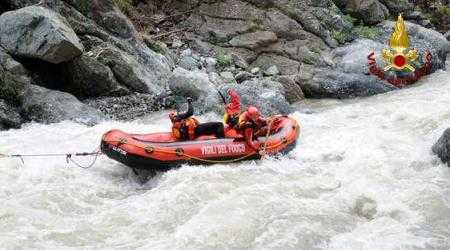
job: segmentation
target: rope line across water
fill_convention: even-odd
[[[75,165],[80,168],[86,169],[90,168],[94,165],[97,160],[98,156],[102,154],[102,152],[98,149],[92,152],[70,153],[64,153],[42,154],[4,154],[0,153],[0,159],[5,158],[18,158],[23,162],[21,163],[25,163],[24,158],[39,157],[62,157],[62,156],[66,157],[66,161],[67,163],[71,162]],[[95,156],[93,161],[87,166],[83,166],[77,162],[71,157],[74,156]]]

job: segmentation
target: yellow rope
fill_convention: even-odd
[[[188,158],[207,163],[232,163],[240,161],[255,155],[258,153],[255,153],[257,152],[248,154],[239,158],[234,159],[230,160],[212,160],[201,158],[191,155],[187,154],[183,152],[179,153],[174,150],[167,150],[159,148],[154,148],[154,152],[158,152],[162,153],[173,154],[188,157]],[[281,142],[274,145],[267,147],[265,147],[265,150],[275,148],[283,144],[283,142]],[[106,141],[109,143],[117,143],[122,141],[123,140],[120,140],[116,141]],[[137,145],[132,145],[134,146],[145,150],[147,148]],[[121,144],[125,144],[127,143],[123,143]],[[289,143],[291,142],[286,142]]]
[[[175,150],[166,150],[161,148],[157,148],[152,146],[147,145],[143,147],[144,146],[136,145],[132,145],[134,146],[143,149],[147,151],[150,147],[153,149],[152,152],[157,152],[171,154],[188,157],[188,158],[207,163],[232,163],[246,159],[257,154],[257,152],[251,153],[236,159],[228,160],[212,160],[200,158],[192,155],[187,154],[183,152],[178,152]],[[270,130],[274,119],[271,119],[270,123],[269,124],[269,129],[266,135],[266,140],[264,146],[264,154],[260,156],[266,155],[265,154],[266,150],[275,148],[285,143],[288,144],[292,142],[293,141],[284,141],[286,142],[281,141],[278,143],[271,146],[267,146],[268,138],[270,134]],[[127,140],[124,138],[120,138],[116,141],[107,141],[108,143],[112,143],[127,144]],[[294,130],[297,130],[297,126],[295,126]]]

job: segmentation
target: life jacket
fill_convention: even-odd
[[[186,139],[193,140],[195,137],[195,130],[199,123],[197,119],[191,117],[186,119],[179,121],[174,122],[172,126],[172,132],[173,136],[177,139],[179,139],[188,140]]]

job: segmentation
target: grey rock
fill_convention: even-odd
[[[388,0],[380,0],[380,2],[386,6],[391,14],[395,16],[399,15],[399,14],[403,13],[407,15],[414,10],[414,4],[408,1]]]
[[[235,65],[240,68],[245,69],[249,67],[247,66],[249,66],[247,62],[242,56],[237,53],[231,53],[232,59]]]
[[[256,77],[256,76],[250,73],[245,71],[240,71],[242,72],[238,72],[235,76],[235,78],[238,84],[239,83],[244,82],[244,81],[249,80]]]
[[[197,100],[202,97],[208,95],[208,93],[216,91],[213,85],[209,80],[209,77],[206,73],[189,71],[178,67],[174,70],[172,75],[169,80],[169,88],[172,92],[174,94],[178,96],[191,97],[195,100]]]
[[[262,54],[249,66],[254,67],[258,67],[262,69],[263,71],[267,70],[270,66],[275,65],[276,65],[282,75],[293,75],[298,73],[298,69],[300,65],[299,61],[292,60],[284,56],[282,56],[275,54],[268,54],[264,53],[266,54]]]
[[[450,128],[446,130],[445,130],[443,134],[439,139],[433,146],[432,148],[432,152],[436,154],[445,164],[446,161],[448,165],[450,168]]]
[[[280,114],[288,114],[292,111],[291,107],[284,97],[284,91],[283,87],[280,83],[272,81],[268,79],[252,79],[244,82],[240,84],[233,84],[229,85],[221,86],[220,91],[225,94],[229,89],[235,89],[241,97],[242,107],[252,106],[256,106],[261,110],[262,114],[267,116],[271,115]]]
[[[40,0],[4,0],[4,4],[8,6],[9,8],[14,9],[19,9],[27,6],[36,4],[40,2]]]
[[[209,79],[210,82],[217,86],[220,85],[221,85],[225,84],[222,78],[218,73],[214,72],[210,72],[208,75]]]
[[[319,2],[297,1],[274,1],[274,5],[286,15],[292,18],[302,25],[304,30],[313,34],[321,38],[329,47],[335,47],[339,44],[331,37],[331,32],[335,30],[342,31],[344,22],[339,14],[340,12],[331,0],[324,0]]]
[[[363,20],[365,24],[369,24],[370,25],[379,23],[385,20],[389,15],[389,10],[381,3],[377,0],[340,0],[343,4],[346,13],[350,13],[351,14],[359,19]]]
[[[109,44],[105,43],[91,51],[92,53],[97,60],[111,69],[119,83],[129,88],[140,93],[150,93],[157,94],[161,93],[164,89],[163,87],[165,83],[157,74],[166,71],[163,64],[160,72],[154,71],[150,68],[136,60],[133,56],[128,54]]]
[[[250,72],[255,75],[261,72],[261,69],[259,67],[255,67],[253,68],[252,68]]]
[[[223,0],[225,1],[220,1],[207,4],[202,4],[199,8],[200,15],[202,14],[213,17],[225,17],[229,19],[246,20],[255,20],[259,18],[264,15],[264,11],[244,1],[236,0]]]
[[[0,99],[6,100],[9,103],[15,105],[20,105],[24,99],[27,89],[31,82],[31,78],[27,70],[23,66],[23,65],[15,60],[0,47]]]
[[[181,48],[183,45],[182,41],[179,39],[174,39],[172,42],[172,48]]]
[[[174,70],[172,75],[169,80],[169,89],[174,97],[175,106],[179,107],[186,103],[186,97],[191,97],[194,101],[194,107],[197,114],[213,110],[219,111],[218,107],[220,104],[215,86],[209,79],[209,75],[203,72],[197,71],[188,71],[179,67]]]
[[[373,52],[378,60],[381,60],[381,55],[382,49],[387,48],[387,46],[379,42],[371,40],[365,39],[359,39],[345,46],[337,48],[333,50],[334,60],[337,66],[341,68],[344,73],[370,74],[369,73],[367,56]]]
[[[303,30],[302,25],[297,22],[281,12],[277,10],[273,10],[267,13],[267,18],[263,21],[267,22],[266,26],[280,38],[283,38],[291,40],[296,39],[304,39],[310,34]]]
[[[433,26],[432,22],[428,19],[421,19],[423,20],[419,20],[418,23],[422,26],[426,28],[432,28]]]
[[[425,19],[425,18],[421,12],[419,11],[411,11],[413,12],[409,12],[405,15],[405,19],[408,20],[416,20],[416,21],[420,20]]]
[[[274,76],[279,74],[280,73],[277,67],[278,66],[272,65],[274,66],[271,66],[265,70],[263,74],[266,76]]]
[[[73,95],[59,91],[51,90],[35,85],[30,85],[22,107],[25,117],[30,120],[42,123],[51,123],[60,122],[66,120],[70,120],[89,125],[93,125],[105,118],[100,112],[78,101]]]
[[[231,84],[236,83],[235,77],[234,77],[233,73],[232,73],[228,71],[224,71],[226,72],[221,72],[220,75],[223,80],[223,82],[227,84]]]
[[[0,130],[4,129],[19,128],[21,128],[20,127],[22,123],[22,119],[19,113],[19,110],[12,106],[7,103],[4,100],[0,99]]]
[[[193,71],[194,70],[198,70],[201,66],[200,62],[191,56],[183,56],[178,63],[178,66],[187,70]]]
[[[205,67],[207,72],[216,72],[216,70],[217,60],[215,58],[209,57],[205,59],[205,63],[206,65]]]
[[[39,59],[56,64],[70,60],[79,55],[83,52],[83,47],[75,33],[67,23],[63,17],[56,13],[46,8],[35,6],[31,6],[14,11],[3,13],[0,17],[0,44],[10,53],[15,56]]]
[[[359,216],[363,217],[370,220],[374,218],[377,212],[377,204],[374,200],[364,196],[359,196],[355,202],[353,209],[354,213]]]
[[[301,88],[295,81],[295,76],[280,76],[275,78],[275,81],[279,82],[283,85],[285,92],[285,96],[286,100],[290,103],[294,103],[304,99],[305,97],[303,92]]]
[[[258,32],[248,33],[237,36],[230,40],[230,44],[235,47],[238,47],[250,49],[256,49],[258,48],[267,46],[273,43],[277,42],[278,39],[275,33],[266,31],[262,31]]]
[[[122,38],[127,39],[134,37],[137,33],[133,25],[129,19],[122,13],[113,0],[97,0],[95,1],[85,1],[85,5],[91,4],[88,7],[92,13],[93,20],[102,27],[115,36]]]
[[[63,65],[63,71],[66,79],[66,83],[64,89],[78,97],[84,98],[88,97],[109,96],[117,96],[129,94],[129,91],[118,83],[111,69],[88,55],[83,55]]]
[[[321,67],[325,67],[330,66],[333,64],[331,57],[329,54],[329,48],[324,44],[322,40],[312,35],[309,39],[302,40],[296,39],[298,40],[285,41],[271,45],[260,50],[262,52],[274,54],[286,57],[292,60]]]
[[[112,119],[129,121],[143,116],[149,115],[150,113],[158,110],[165,106],[164,98],[160,99],[154,97],[156,96],[149,94],[145,94],[136,93],[124,96],[116,97],[104,97],[92,99],[88,99],[83,102],[92,107],[102,112],[106,116]]]
[[[325,69],[317,69],[312,78],[312,79],[301,81],[297,81],[300,86],[307,97],[320,98],[351,98],[361,96],[369,96],[390,91],[397,88],[389,84],[383,82],[375,77],[361,74],[347,73]]]

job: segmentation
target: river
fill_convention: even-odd
[[[298,145],[290,154],[279,159],[267,159],[263,161],[205,167],[186,167],[158,175],[143,186],[139,184],[127,168],[102,156],[92,169],[82,169],[65,164],[65,158],[26,159],[23,165],[19,159],[0,159],[0,248],[47,248],[64,249],[73,247],[88,249],[108,248],[135,249],[344,249],[450,249],[450,169],[431,153],[430,148],[446,128],[450,126],[450,72],[440,71],[426,78],[412,87],[372,97],[350,100],[319,100],[302,102],[292,116],[300,121],[302,129]],[[155,114],[150,117],[131,122],[106,122],[93,127],[88,127],[70,122],[49,125],[29,124],[18,130],[0,132],[0,153],[33,153],[89,151],[97,147],[102,133],[113,128],[139,133],[168,130],[169,120],[162,114]],[[204,120],[219,118],[211,114],[200,118]],[[85,164],[88,159],[76,159]]]

